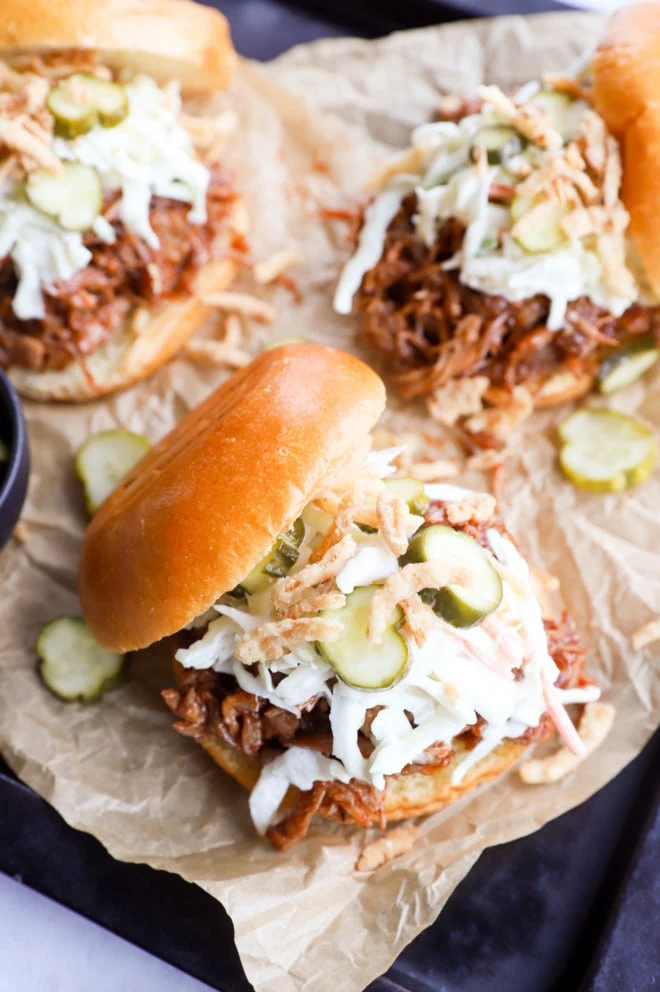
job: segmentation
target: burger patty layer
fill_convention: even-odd
[[[477,291],[461,283],[457,271],[444,266],[460,249],[465,231],[459,220],[446,220],[430,248],[415,232],[416,195],[409,194],[389,226],[380,260],[365,276],[354,302],[364,342],[383,356],[403,397],[423,396],[457,377],[485,374],[494,386],[508,389],[523,383],[533,394],[555,373],[567,370],[578,376],[595,374],[603,358],[614,348],[639,335],[652,334],[660,341],[660,313],[635,303],[619,319],[584,296],[568,304],[564,324],[558,332],[547,329],[550,301],[540,294],[518,302]]]
[[[203,224],[192,223],[188,218],[190,204],[177,200],[154,196],[151,201],[149,221],[160,242],[157,248],[150,248],[143,239],[130,232],[117,217],[118,193],[106,197],[103,214],[115,230],[115,241],[109,245],[90,231],[82,240],[92,254],[89,264],[72,278],[44,293],[45,318],[21,321],[12,310],[12,300],[18,283],[13,263],[9,257],[0,260],[0,367],[18,366],[36,371],[60,370],[76,359],[91,354],[101,345],[121,332],[131,311],[142,306],[155,309],[164,301],[191,294],[198,270],[210,259],[214,242],[221,232],[235,198],[232,188],[217,170],[211,176],[207,197],[207,218]]]

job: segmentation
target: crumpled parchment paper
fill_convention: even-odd
[[[259,992],[358,990],[387,968],[405,945],[434,918],[484,847],[524,835],[589,797],[638,753],[656,726],[660,695],[657,648],[634,653],[628,635],[660,611],[660,477],[621,497],[579,495],[557,472],[552,434],[555,414],[534,417],[521,434],[515,459],[507,466],[504,509],[509,526],[525,546],[533,563],[561,577],[564,593],[590,651],[590,669],[619,710],[615,726],[605,744],[572,776],[553,786],[524,787],[513,773],[422,823],[418,843],[408,854],[367,876],[354,873],[355,858],[366,842],[365,832],[318,823],[303,842],[283,856],[253,834],[244,792],[221,774],[200,749],[171,731],[172,718],[158,695],[171,681],[166,648],[159,647],[132,657],[123,686],[94,705],[61,704],[42,687],[35,672],[34,641],[41,626],[54,616],[79,611],[75,590],[76,566],[85,519],[71,458],[91,432],[119,424],[158,439],[227,374],[178,360],[150,381],[108,401],[78,408],[27,405],[34,468],[26,508],[27,544],[11,544],[0,557],[0,749],[12,768],[77,828],[93,833],[115,857],[176,872],[221,900],[233,918],[238,948],[248,975]],[[241,112],[241,132],[233,143],[229,160],[251,211],[254,252],[261,259],[284,245],[297,245],[302,262],[292,271],[305,294],[297,306],[283,288],[271,295],[280,313],[275,327],[253,331],[249,343],[254,352],[269,337],[301,335],[354,349],[352,321],[333,316],[328,300],[346,247],[345,227],[319,218],[319,207],[357,203],[361,183],[387,147],[405,145],[411,126],[430,118],[442,89],[468,93],[483,79],[510,87],[546,70],[562,69],[597,35],[601,20],[582,13],[459,24],[402,34],[376,42],[337,40],[301,47],[262,69],[243,63],[231,95]],[[613,399],[612,403],[660,426],[660,376]],[[388,422],[396,430],[422,425],[421,412],[396,410]]]

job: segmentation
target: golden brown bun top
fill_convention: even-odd
[[[147,73],[162,82],[172,78],[178,79],[185,89],[221,88],[228,84],[234,66],[235,56],[226,19],[216,10],[188,0],[2,0],[0,20],[0,57],[8,57],[17,52],[45,53],[77,48],[98,51],[102,61],[114,68],[126,67]]]
[[[660,152],[660,1],[652,0],[622,7],[612,15],[592,63],[594,101],[596,108],[622,145],[624,170],[623,185],[623,201],[630,214],[630,232],[654,293],[660,296],[660,238],[657,225],[657,217],[660,210],[660,185],[657,179],[657,165]]]
[[[597,110],[602,115],[611,131],[619,137],[644,109],[648,102],[660,100],[660,2],[652,1],[623,6],[611,16],[592,63],[594,98]]]
[[[225,592],[236,586],[269,551],[277,535],[289,527],[316,492],[358,452],[385,405],[384,383],[367,365],[345,352],[314,344],[296,344],[269,350],[234,375],[165,437],[123,482],[92,519],[84,539],[79,576],[79,591],[84,614],[99,643],[118,652],[142,648],[180,629],[211,606]]]

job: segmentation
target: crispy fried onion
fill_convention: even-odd
[[[491,104],[499,115],[529,140],[545,148],[552,150],[561,148],[563,143],[561,136],[553,126],[549,116],[540,108],[532,104],[519,104],[505,94],[496,86],[480,86],[478,90],[479,96],[485,101]]]
[[[388,862],[410,851],[414,845],[418,835],[417,828],[412,824],[404,824],[391,830],[386,834],[366,846],[355,863],[355,870],[360,872],[373,871]]]
[[[333,587],[332,579],[318,587],[311,589],[307,595],[285,608],[283,615],[287,618],[295,619],[319,613],[325,610],[342,608],[346,602],[346,595]]]
[[[465,377],[451,380],[443,386],[435,390],[427,400],[428,410],[433,419],[447,426],[453,426],[463,417],[479,413],[483,407],[483,397],[490,384],[489,379],[485,376]]]
[[[496,507],[496,500],[492,495],[484,493],[474,493],[468,498],[446,504],[445,510],[448,522],[455,527],[467,522],[478,523],[485,523],[491,520],[495,513]]]
[[[532,413],[534,404],[533,398],[529,391],[522,385],[516,385],[507,397],[504,405],[490,407],[468,418],[465,423],[466,429],[471,433],[477,434],[484,432],[490,435],[497,441],[506,442],[510,434]]]
[[[321,559],[305,566],[298,572],[277,581],[273,587],[272,600],[276,609],[283,613],[303,598],[307,590],[317,587],[328,580],[334,579],[356,551],[356,543],[351,535],[346,534],[335,544],[331,547]]]
[[[406,502],[403,498],[385,490],[378,495],[376,512],[378,529],[383,540],[390,551],[397,557],[405,553],[408,546],[409,534],[422,523],[422,519],[411,514]]]
[[[341,621],[320,617],[305,617],[265,622],[253,630],[246,633],[237,640],[234,651],[236,658],[248,665],[263,661],[271,661],[281,657],[290,646],[300,641],[332,641],[337,639],[342,631]]]
[[[585,705],[579,725],[579,736],[584,746],[583,754],[577,755],[564,746],[546,758],[527,761],[519,767],[519,775],[525,784],[543,784],[555,782],[574,771],[588,755],[592,753],[603,741],[612,727],[616,710],[612,704],[600,702],[589,702]]]
[[[633,633],[631,641],[634,650],[638,651],[650,644],[660,640],[660,618],[657,618],[645,624]]]
[[[371,604],[368,627],[368,639],[374,643],[380,643],[390,620],[391,613],[398,606],[404,608],[404,604],[424,588],[438,589],[451,584],[466,586],[474,579],[471,571],[464,566],[442,562],[428,562],[407,565],[390,576],[374,595]],[[411,609],[406,615],[409,624],[414,617]]]
[[[0,160],[4,166],[8,158],[14,168],[17,163],[22,173],[28,172],[40,166],[54,172],[61,170],[61,164],[51,148],[53,129],[53,120],[45,105],[49,89],[49,81],[32,71],[19,72],[0,60]]]

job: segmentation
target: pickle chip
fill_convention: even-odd
[[[67,230],[83,232],[91,228],[103,205],[103,188],[101,178],[97,171],[90,166],[79,162],[61,162],[61,172],[54,173],[42,167],[31,173],[25,183],[25,194],[30,203],[41,212],[49,216]]]
[[[299,557],[299,550],[305,535],[305,525],[302,518],[297,518],[289,530],[280,534],[276,540],[270,552],[239,585],[236,590],[241,595],[253,595],[261,592],[278,579],[287,575]]]
[[[514,239],[527,253],[534,254],[554,251],[568,241],[561,225],[570,210],[568,205],[543,198],[530,199],[516,196],[511,203],[511,212],[515,225],[513,232]],[[523,217],[534,210],[533,223],[523,224]]]
[[[559,425],[559,435],[562,445],[559,455],[560,466],[568,479],[578,488],[595,493],[620,493],[647,480],[655,467],[657,447],[653,433],[645,424],[634,418],[610,409],[600,408],[577,411],[572,414]]]
[[[375,585],[357,587],[347,598],[343,608],[323,611],[322,616],[341,621],[342,632],[338,640],[317,643],[318,648],[342,681],[357,688],[368,690],[384,689],[393,685],[403,677],[407,669],[409,660],[409,648],[398,630],[403,618],[399,607],[393,611],[380,643],[374,644],[366,637],[372,600],[379,587]]]
[[[39,634],[36,647],[40,661],[39,672],[44,683],[53,694],[66,701],[90,701],[98,698],[107,690],[117,684],[124,664],[124,656],[105,650],[97,643],[82,617],[62,617],[49,622]]]
[[[660,357],[660,348],[652,337],[644,335],[618,348],[602,362],[598,374],[598,387],[600,392],[607,395],[626,387],[638,379],[656,363]]]
[[[98,433],[89,438],[77,454],[75,462],[77,474],[83,485],[86,505],[89,515],[93,515],[133,467],[144,457],[151,447],[151,442],[146,438],[123,429],[116,429]]]
[[[448,526],[438,524],[421,529],[412,539],[404,559],[405,562],[420,562],[443,561],[465,566],[473,577],[469,586],[449,585],[439,589],[422,590],[422,599],[442,619],[456,627],[468,627],[476,625],[499,606],[503,595],[502,582],[483,547],[473,538]]]
[[[547,88],[543,88],[529,100],[530,104],[544,111],[549,116],[553,126],[559,133],[565,142],[571,140],[578,134],[584,113],[589,109],[585,101],[574,97],[566,92]]]
[[[47,106],[55,121],[55,131],[58,136],[71,139],[85,133],[98,124],[107,127],[115,126],[125,118],[130,110],[125,88],[120,84],[98,78],[86,73],[76,73],[61,81],[51,89],[47,99]]]
[[[385,480],[385,488],[392,493],[401,497],[406,503],[411,513],[418,515],[423,515],[428,508],[430,502],[425,490],[423,483],[413,478],[391,478]]]

